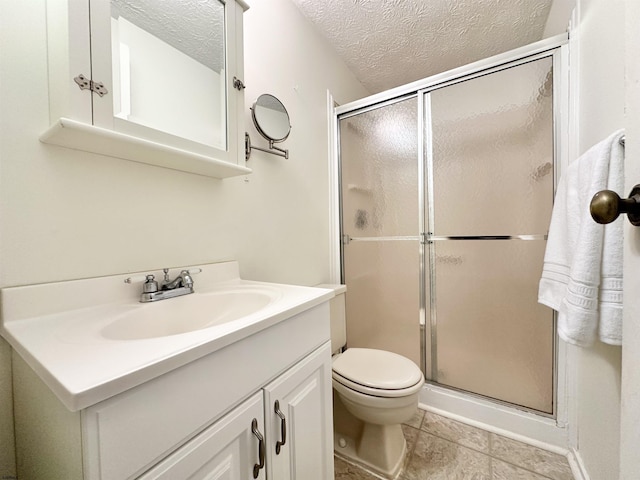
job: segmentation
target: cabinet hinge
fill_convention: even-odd
[[[96,93],[101,97],[107,94],[108,91],[102,82],[95,82],[86,78],[83,74],[79,74],[74,80],[81,90],[90,90]]]
[[[342,237],[342,241],[343,245],[348,245],[350,243],[351,239],[351,238],[348,234],[344,234]]]
[[[234,77],[233,80],[233,87],[240,91],[246,88],[246,86],[241,80],[236,77]]]

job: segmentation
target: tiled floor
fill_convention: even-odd
[[[420,410],[407,425],[403,425],[408,451],[405,467],[398,480],[570,480],[574,479],[567,461],[565,457],[427,412]],[[336,456],[335,463],[335,480],[378,480],[378,477]]]

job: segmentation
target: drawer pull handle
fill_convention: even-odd
[[[258,478],[260,471],[265,465],[265,450],[264,439],[263,435],[259,432],[258,427],[258,421],[254,418],[252,422],[252,432],[257,438],[259,442],[258,453],[259,459],[259,463],[254,465],[253,470],[253,478],[256,479]]]
[[[281,423],[281,441],[276,441],[276,455],[280,454],[281,449],[286,443],[286,421],[285,417],[283,413],[280,409],[280,405],[278,400],[276,400],[274,409],[276,414],[280,419]]]

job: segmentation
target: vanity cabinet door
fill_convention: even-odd
[[[262,392],[256,394],[246,401],[138,478],[140,480],[242,480],[256,478],[260,480],[266,478],[264,467],[258,468],[260,453],[258,434],[264,436],[263,406]],[[258,433],[253,433],[256,426]]]
[[[326,343],[264,388],[267,443],[267,468],[268,478],[272,480],[325,480],[333,477],[333,444],[331,362],[330,343]],[[279,407],[276,413],[276,401]],[[285,438],[282,446],[283,434]]]

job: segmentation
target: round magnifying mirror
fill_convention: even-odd
[[[268,140],[275,142],[282,142],[288,137],[291,127],[288,112],[282,103],[275,97],[269,94],[261,94],[252,106],[252,115],[254,123],[259,133]]]

